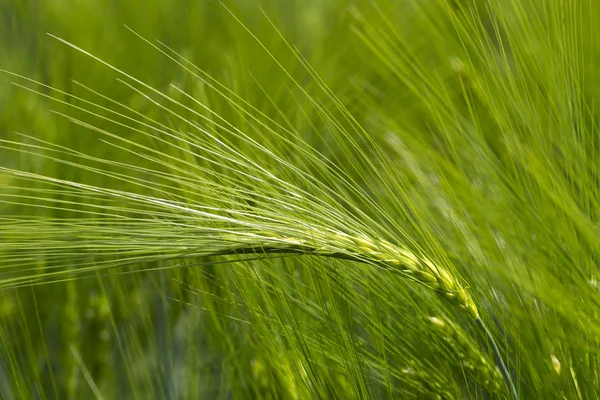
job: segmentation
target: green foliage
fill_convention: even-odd
[[[314,398],[501,399],[510,396],[489,343],[472,318],[477,309],[493,335],[521,398],[599,398],[598,334],[599,172],[596,60],[599,54],[594,27],[600,5],[573,0],[508,2],[496,0],[360,1],[355,0],[239,1],[58,1],[0,3],[0,236],[0,399],[310,399]]]

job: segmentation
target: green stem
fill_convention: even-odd
[[[505,365],[499,349],[491,333],[487,328],[483,322],[481,318],[477,318],[476,321],[477,325],[481,327],[485,334],[487,338],[491,343],[494,354],[499,367],[504,378],[505,382],[507,386],[511,392],[514,400],[518,400],[518,395],[507,368]]]

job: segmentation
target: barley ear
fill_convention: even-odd
[[[467,370],[489,390],[495,393],[500,393],[504,391],[505,381],[497,364],[490,364],[487,358],[481,352],[480,348],[466,338],[457,326],[448,320],[432,316],[427,318],[435,329],[440,331],[439,337],[454,354],[450,357],[453,359],[457,358],[460,361],[461,367]]]
[[[370,256],[376,258],[380,262],[391,268],[409,276],[411,278],[435,290],[450,302],[457,305],[464,311],[471,315],[475,320],[479,318],[479,314],[476,306],[473,300],[466,290],[454,276],[450,272],[431,261],[425,258],[421,258],[407,250],[401,248],[386,241],[381,241],[375,242],[366,238],[361,238],[356,240],[359,247],[369,252]]]

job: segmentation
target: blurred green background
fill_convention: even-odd
[[[75,107],[84,105],[71,95],[92,98],[97,105],[115,107],[108,98],[183,133],[185,124],[118,80],[122,75],[46,34],[59,36],[177,100],[186,101],[175,85],[294,165],[318,176],[325,186],[341,190],[346,186],[308,161],[288,143],[266,133],[239,109],[289,128],[286,139],[311,146],[376,200],[378,207],[343,191],[351,215],[355,206],[391,233],[395,222],[431,256],[455,266],[464,279],[493,330],[522,398],[598,399],[598,261],[599,149],[596,67],[600,49],[594,33],[598,7],[593,1],[463,1],[257,0],[219,1],[0,0],[0,99],[0,166],[86,184],[135,191],[140,187],[91,171],[29,153],[35,138],[96,157],[151,168],[154,163],[130,155],[138,142],[178,158],[182,155],[158,140],[122,126],[114,126]],[[449,309],[433,294],[384,272],[361,278],[351,262],[293,259],[221,264],[215,257],[201,260],[141,262],[128,268],[45,284],[5,289],[0,292],[0,399],[276,399],[334,398],[481,399],[509,398],[485,340],[464,316]],[[50,207],[27,207],[40,199],[13,196],[25,181],[0,173],[2,223],[7,225],[34,216],[69,218],[79,215],[59,202],[70,199],[33,180],[27,182]],[[76,269],[75,263],[52,264],[25,253],[12,241],[0,248],[4,255],[3,280],[19,274],[12,268],[21,260],[35,271]],[[247,101],[229,101],[152,45],[160,41]],[[84,120],[130,141],[117,148],[56,112]],[[330,89],[325,90],[288,45],[294,46]],[[194,112],[213,118],[201,105],[189,103]],[[322,109],[343,121],[335,127]],[[61,161],[79,162],[72,152]],[[265,167],[279,168],[264,159]],[[37,94],[13,83],[38,90]]]

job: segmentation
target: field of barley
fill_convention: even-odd
[[[600,101],[600,79],[595,77],[600,60],[600,2],[585,0],[0,0],[0,400],[117,400],[500,399],[600,399]]]

